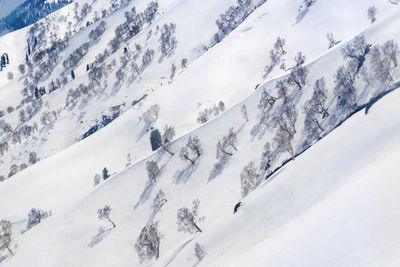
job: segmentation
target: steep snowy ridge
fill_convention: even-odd
[[[295,6],[291,0],[269,0],[255,10],[235,29],[220,42],[210,48],[218,29],[215,22],[235,1],[172,0],[160,2],[160,9],[154,21],[108,56],[104,64],[111,66],[99,89],[73,106],[65,107],[68,90],[90,82],[86,66],[96,61],[96,56],[107,48],[116,27],[125,21],[124,13],[135,6],[137,11],[144,11],[149,1],[132,1],[97,22],[87,24],[106,4],[96,0],[89,15],[79,23],[73,25],[68,47],[59,54],[60,60],[50,75],[39,82],[37,86],[45,86],[71,69],[64,70],[63,61],[88,39],[89,34],[102,20],[108,24],[99,42],[90,43],[90,50],[74,69],[75,77],[59,89],[43,96],[44,108],[25,123],[39,122],[43,111],[58,110],[57,120],[52,125],[42,126],[33,138],[11,145],[1,159],[0,170],[5,175],[12,164],[25,162],[30,151],[35,151],[41,160],[0,183],[0,214],[0,218],[13,221],[13,248],[17,254],[11,257],[4,250],[0,256],[0,264],[6,266],[169,266],[393,266],[399,263],[398,253],[400,248],[399,212],[396,207],[399,169],[396,162],[400,152],[400,119],[396,111],[396,104],[400,99],[397,89],[377,102],[366,116],[362,110],[334,129],[335,125],[345,118],[337,103],[335,76],[338,67],[346,64],[340,50],[353,42],[356,36],[363,35],[368,43],[378,47],[389,40],[400,40],[399,7],[386,1],[317,1],[300,16],[298,11],[301,0]],[[277,82],[287,78],[290,72],[277,67],[265,76],[265,65],[269,64],[268,51],[272,49],[278,36],[285,38],[287,54],[282,57],[288,69],[295,64],[293,59],[299,51],[306,55],[307,83],[301,90],[291,89],[289,95],[298,112],[296,125],[297,132],[293,141],[295,155],[314,143],[311,148],[264,181],[245,198],[241,193],[240,173],[251,160],[258,166],[265,143],[273,144],[276,133],[275,117],[282,115],[283,100],[279,97],[273,107],[263,113],[257,107],[264,91],[278,97]],[[0,37],[0,42],[10,56],[12,62],[0,74],[0,107],[19,105],[25,76],[16,71],[25,58],[27,28]],[[326,135],[318,142],[308,139],[303,106],[313,95],[314,84],[322,77],[326,78],[328,118],[322,121]],[[400,82],[399,67],[391,69],[392,82],[383,84],[376,76],[369,54],[355,83],[358,106]],[[176,154],[172,156],[160,149],[152,153],[149,138],[150,134],[142,118],[143,113],[157,103],[160,107],[159,118],[152,126],[162,131],[165,124],[175,126],[176,136],[168,148]],[[135,49],[135,43],[155,51],[153,62],[135,78],[117,82],[116,73],[122,65],[120,58]],[[144,226],[153,221],[157,223],[161,234],[159,258],[141,264],[135,249],[135,244]],[[177,210],[183,207],[190,208],[194,199],[200,199],[199,213],[201,233],[191,234],[177,231]],[[177,46],[172,55],[163,58],[159,47],[161,26],[175,22]],[[216,158],[217,143],[232,127],[237,137],[237,150],[222,163]],[[49,16],[50,30],[47,37],[58,30],[62,36],[75,9],[71,4]],[[198,136],[203,152],[194,166],[179,158],[179,152],[190,137]],[[110,108],[121,104],[121,115],[109,124],[92,135],[82,140],[82,134],[110,113]],[[32,207],[53,211],[51,216],[25,233],[27,214]],[[217,104],[222,99],[227,110],[203,124],[196,121],[200,111]],[[151,160],[156,161],[161,170],[156,183],[149,183],[145,164]],[[111,217],[118,227],[111,229],[108,222],[97,219],[97,210],[105,205],[111,206]],[[290,157],[285,149],[274,148],[273,170]],[[19,111],[25,108],[25,103],[1,119],[15,127],[19,125]],[[152,211],[153,200],[160,189],[168,200],[160,211]],[[93,188],[92,178],[106,166],[112,176]],[[365,11],[373,4],[379,9],[377,22],[370,24]],[[326,35],[332,31],[341,42],[329,50]],[[200,263],[194,252],[195,242],[204,246],[206,254]],[[242,119],[241,108],[247,106],[248,122]],[[174,78],[170,78],[172,63],[178,68]],[[233,215],[233,208],[239,201],[243,202],[237,213]],[[8,71],[14,72],[14,80],[6,80]],[[182,58],[187,58],[188,66],[180,68]],[[132,102],[145,96],[144,100],[132,107]],[[80,8],[85,1],[78,1]]]

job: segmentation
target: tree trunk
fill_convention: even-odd
[[[116,228],[116,224],[107,216],[108,221],[112,224],[113,228]]]
[[[202,232],[202,230],[198,227],[196,223],[192,222],[194,227],[195,227],[197,232]]]
[[[163,149],[167,152],[172,156],[175,154],[170,151],[164,146],[163,145]]]

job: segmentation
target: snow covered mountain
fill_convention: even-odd
[[[395,107],[400,98],[399,38],[400,9],[397,1],[251,0],[239,1],[151,0],[81,0],[65,6],[32,25],[0,37],[0,204],[0,265],[9,266],[358,266],[395,266],[399,264],[400,236],[397,186],[400,170],[395,162],[400,152],[400,119]]]

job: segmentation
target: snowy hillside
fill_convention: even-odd
[[[397,266],[400,238],[396,188],[399,170],[395,162],[399,153],[400,119],[396,112],[400,83],[400,54],[398,46],[400,38],[400,9],[397,1],[295,0],[202,1],[192,0],[171,0],[165,1],[133,0],[81,1],[65,6],[31,26],[0,37],[0,202],[0,265],[11,266],[371,266]]]

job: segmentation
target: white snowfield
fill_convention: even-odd
[[[267,77],[263,77],[269,54],[278,36],[286,39],[286,66],[293,66],[295,56],[300,50],[306,55],[307,85],[296,96],[298,115],[295,153],[301,152],[305,134],[303,105],[311,97],[316,79],[326,77],[329,112],[334,113],[337,101],[333,91],[335,70],[344,63],[340,50],[356,36],[362,34],[371,45],[381,45],[388,40],[400,41],[400,9],[396,1],[376,0],[317,0],[301,17],[298,10],[302,1],[284,0],[268,0],[247,17],[236,29],[214,46],[208,47],[218,29],[215,22],[234,1],[199,0],[175,0],[161,1],[156,20],[107,59],[107,63],[115,59],[119,62],[124,46],[133,49],[135,42],[155,50],[154,62],[132,83],[124,81],[118,90],[114,85],[116,68],[110,75],[103,91],[72,108],[63,108],[68,90],[88,81],[86,68],[113,38],[115,27],[124,21],[124,12],[135,6],[142,11],[149,1],[138,0],[104,18],[108,27],[100,41],[92,45],[87,55],[75,70],[76,79],[56,91],[42,96],[48,104],[45,110],[61,109],[60,115],[52,127],[41,127],[34,138],[10,146],[8,153],[0,158],[0,170],[5,176],[13,162],[25,162],[30,151],[35,151],[41,160],[0,183],[0,218],[13,222],[13,257],[5,250],[0,253],[0,265],[8,267],[34,267],[222,266],[400,266],[400,178],[400,114],[398,110],[400,91],[396,90],[380,99],[365,115],[362,109],[303,153],[288,163],[243,199],[241,194],[240,175],[246,164],[253,160],[258,165],[265,142],[273,143],[274,127],[261,128],[258,104],[264,88],[276,96],[275,81],[289,74],[277,66]],[[0,74],[0,107],[15,106],[21,101],[24,76],[16,70],[25,59],[27,28],[0,37],[0,54],[7,51],[12,62]],[[154,104],[160,105],[160,115],[154,126],[162,131],[165,124],[174,126],[177,134],[169,148],[176,154],[172,156],[160,149],[152,153],[142,114]],[[161,234],[159,258],[141,264],[135,249],[135,244],[142,228],[152,221],[157,223]],[[201,233],[189,234],[177,230],[177,210],[183,207],[191,208],[194,199],[200,199],[199,213]],[[68,49],[61,52],[61,62],[42,85],[46,85],[63,71],[62,61],[79,46],[88,40],[88,34],[98,24],[79,30],[87,21],[75,25]],[[176,24],[177,48],[172,56],[160,60],[159,37],[156,27],[171,22]],[[220,170],[215,168],[217,143],[232,127],[238,136],[237,149]],[[193,166],[179,158],[179,152],[190,136],[198,136],[203,150],[198,162]],[[83,134],[113,106],[126,103],[120,117],[86,139],[80,140]],[[372,85],[357,81],[358,99],[360,105],[387,88],[373,79]],[[221,100],[226,104],[226,111],[202,125],[196,121],[199,111],[216,104]],[[32,207],[53,211],[51,216],[25,233],[28,214]],[[149,160],[157,161],[161,172],[155,184],[148,184],[146,164]],[[107,221],[98,219],[97,210],[105,205],[112,207],[110,217],[117,225],[112,229]],[[160,211],[152,212],[153,200],[159,190],[164,191],[167,201]],[[92,178],[106,166],[112,176],[94,188]],[[53,13],[50,18],[73,17],[73,4]],[[174,79],[169,79],[171,64],[179,66],[183,57],[188,59],[188,68],[179,68]],[[14,127],[19,126],[18,109],[2,118]],[[373,5],[378,8],[377,21],[371,24],[367,17],[367,8]],[[326,35],[332,31],[340,43],[329,50]],[[194,249],[196,242],[203,246],[206,254],[200,262],[195,255]],[[100,11],[108,1],[96,1],[87,20],[93,17],[94,9]],[[274,163],[274,169],[291,156],[283,151]],[[240,111],[243,104],[247,105],[249,121],[245,122]],[[139,104],[131,107],[131,103],[145,94],[149,95]],[[61,31],[66,31],[66,23],[51,23]],[[400,78],[400,72],[397,68],[392,74],[395,84]],[[15,78],[10,81],[6,79],[8,71],[13,71]],[[233,208],[240,200],[242,204],[234,215]],[[28,123],[41,120],[38,113]],[[128,152],[133,160],[127,164]],[[329,128],[328,121],[324,121],[324,127]]]

